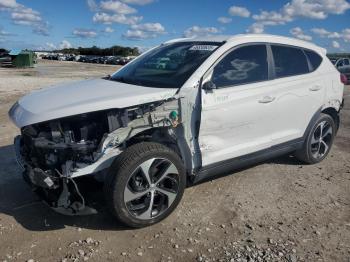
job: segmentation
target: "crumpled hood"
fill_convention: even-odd
[[[115,108],[123,108],[170,98],[176,93],[176,89],[156,88],[132,85],[118,82],[100,79],[88,80],[58,85],[35,91],[21,98],[9,111],[9,115],[13,122],[19,127],[46,121],[79,114]]]

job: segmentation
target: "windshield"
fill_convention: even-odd
[[[214,51],[222,43],[204,42],[180,42],[170,44],[162,45],[135,61],[127,65],[112,76],[111,80],[130,84],[153,87],[166,88],[180,88],[194,72]]]

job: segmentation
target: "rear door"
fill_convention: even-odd
[[[313,66],[307,54],[308,51],[310,56],[316,55],[316,61],[318,56],[314,51],[309,51],[296,47],[281,45],[273,45],[272,43],[271,48],[274,64],[274,71],[275,79],[270,82],[273,96],[275,100],[273,104],[273,111],[269,123],[271,127],[271,134],[272,144],[275,145],[294,140],[302,137],[312,117],[323,104],[325,93],[325,84],[322,76],[316,70],[322,60],[315,62]]]

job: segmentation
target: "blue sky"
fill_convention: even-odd
[[[350,3],[346,0],[306,0],[272,1],[204,0],[87,0],[0,0],[0,47],[10,48],[29,48],[50,50],[62,47],[94,46],[107,47],[112,45],[135,46],[146,48],[156,45],[166,40],[185,36],[189,37],[197,35],[252,33],[268,33],[289,36],[313,42],[332,52],[350,51]]]

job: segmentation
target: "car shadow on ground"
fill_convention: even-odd
[[[67,216],[56,213],[40,200],[36,195],[24,181],[21,174],[21,170],[16,163],[14,149],[12,145],[0,147],[0,213],[13,217],[18,223],[28,230],[33,231],[50,231],[64,228],[68,226],[97,230],[126,230],[130,229],[117,222],[109,212],[105,206],[103,197],[102,190],[93,190],[85,192],[86,195],[90,192],[94,199],[94,207],[97,207],[98,213],[93,215],[79,216]],[[242,168],[234,172],[230,172],[216,176],[201,182],[199,184],[206,182],[206,181],[236,173],[241,171],[263,163],[271,163],[293,165],[301,165],[294,157],[288,156],[284,156],[275,159]]]
[[[22,226],[28,230],[33,231],[50,231],[64,228],[68,226],[97,230],[125,230],[129,229],[116,221],[103,204],[104,203],[102,191],[96,194],[96,201],[95,205],[98,205],[98,214],[83,216],[67,216],[56,213],[40,200],[39,198],[22,179],[21,170],[17,165],[14,154],[14,149],[12,145],[0,147],[0,157],[1,161],[0,166],[0,214],[4,214],[12,217]]]

